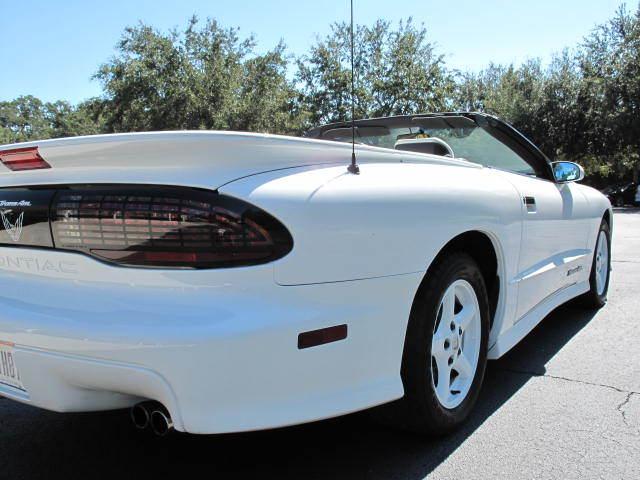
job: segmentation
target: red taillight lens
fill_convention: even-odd
[[[276,219],[262,210],[243,201],[212,192],[176,187],[94,187],[90,188],[72,188],[58,192],[52,206],[52,229],[56,248],[80,251],[110,262],[124,265],[158,267],[209,268],[253,265],[270,262],[287,254],[293,248],[293,241],[287,229]]]
[[[52,168],[40,155],[37,147],[26,147],[24,148],[20,148],[0,151],[0,160],[5,166],[14,171],[19,171]]]

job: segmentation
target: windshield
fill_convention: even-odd
[[[449,117],[424,117],[406,118],[401,121],[396,120],[388,125],[358,125],[356,129],[356,142],[379,147],[424,153],[438,154],[463,159],[486,166],[528,175],[535,175],[535,169],[515,151],[497,138],[495,132],[490,133],[490,127],[479,124],[471,118],[460,116]],[[321,138],[351,143],[351,129],[342,126],[323,131]],[[444,141],[444,148],[437,149],[432,147],[436,142],[441,146]]]

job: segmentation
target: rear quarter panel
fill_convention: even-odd
[[[507,269],[516,264],[521,232],[521,201],[513,186],[482,168],[471,166],[402,163],[398,164],[362,164],[360,175],[347,174],[345,166],[267,173],[236,181],[221,188],[221,192],[243,198],[265,209],[280,219],[290,230],[294,239],[294,251],[274,265],[277,284],[288,285],[343,281],[425,271],[442,247],[455,236],[470,230],[478,230],[490,234],[504,257]]]

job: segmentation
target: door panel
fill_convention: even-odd
[[[587,248],[587,240],[590,224],[587,199],[573,184],[558,184],[538,178],[504,172],[497,173],[506,177],[518,190],[522,198],[522,238],[518,269],[518,275],[512,280],[518,284],[518,303],[516,319],[518,320],[543,300],[559,290],[584,278],[584,272],[588,272],[589,256]]]

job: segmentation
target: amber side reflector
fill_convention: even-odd
[[[303,349],[321,345],[334,342],[348,338],[347,337],[347,324],[334,326],[317,330],[300,333],[298,337],[298,349]]]
[[[24,148],[20,148],[0,151],[0,161],[7,167],[13,171],[19,171],[52,168],[40,155],[38,151],[38,147],[26,147]]]

